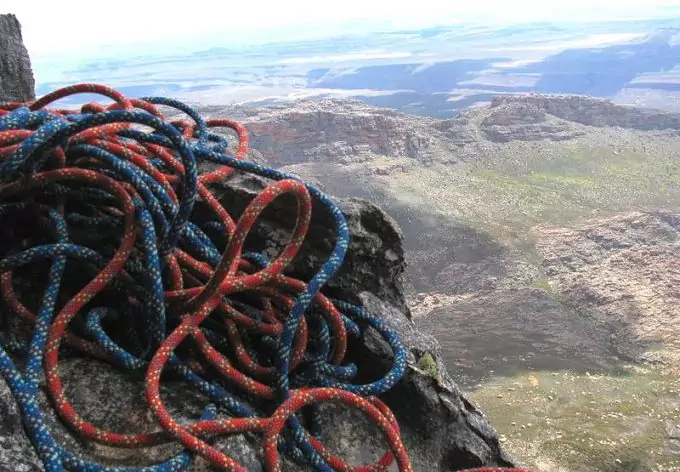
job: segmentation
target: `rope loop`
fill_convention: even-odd
[[[319,471],[386,471],[394,462],[401,472],[412,472],[396,418],[378,396],[390,390],[405,375],[407,352],[398,335],[378,317],[344,301],[326,298],[322,289],[342,265],[349,243],[348,223],[332,197],[291,175],[247,161],[248,137],[244,126],[230,119],[204,119],[198,111],[177,100],[161,97],[130,99],[113,89],[97,84],[78,84],[53,91],[35,102],[0,104],[0,327],[0,371],[20,409],[28,436],[48,472],[178,472],[187,470],[197,455],[222,471],[246,471],[242,465],[210,444],[214,436],[250,433],[261,436],[266,471],[281,471],[281,455]],[[144,371],[144,395],[159,427],[155,432],[114,432],[89,422],[71,403],[60,374],[62,346],[95,357],[137,377]],[[335,402],[359,409],[379,425],[388,451],[372,465],[355,468],[330,452],[322,443],[323,421],[320,403]],[[138,468],[101,465],[69,451],[54,438],[43,406],[38,399],[38,383],[43,374],[57,418],[85,440],[120,448],[140,448],[175,442],[185,449],[163,462]],[[287,242],[274,259],[248,250],[246,242],[262,213],[284,194],[295,200],[295,225]],[[394,364],[381,378],[365,384],[354,383],[359,368],[346,360],[348,336],[360,341],[364,329],[371,326],[394,351]],[[316,274],[304,281],[288,273],[306,238],[313,209],[330,214],[335,238],[333,249]],[[190,421],[173,418],[160,395],[161,376],[166,369],[211,401],[201,417]],[[236,172],[253,173],[273,181],[238,215],[230,214],[209,187]],[[96,93],[114,101],[108,106],[93,101],[76,110],[51,108],[57,100],[83,93]],[[235,155],[227,154],[230,143],[217,129],[223,127],[236,133]],[[170,121],[158,107],[171,107],[189,118]],[[24,322],[30,329],[16,330]]]

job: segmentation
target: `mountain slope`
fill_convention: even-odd
[[[541,280],[542,269],[529,229],[538,224],[567,225],[593,215],[608,215],[623,211],[675,208],[680,201],[680,115],[643,110],[582,97],[554,97],[530,95],[498,98],[488,107],[469,109],[450,121],[417,117],[348,100],[300,101],[289,107],[279,106],[264,109],[211,107],[203,110],[214,115],[230,115],[243,120],[251,134],[253,147],[270,163],[320,183],[334,195],[366,197],[382,206],[397,219],[404,230],[409,257],[409,280],[412,291],[466,292],[483,288],[526,286]],[[478,274],[471,277],[471,264],[476,264]]]
[[[489,106],[470,109],[449,120],[416,117],[347,100],[299,101],[292,107],[221,109],[217,107],[205,111],[215,114],[227,113],[242,118],[252,135],[253,146],[269,163],[318,183],[335,195],[366,197],[386,209],[403,227],[408,265],[407,282],[415,315],[421,317],[447,306],[449,310],[471,297],[494,293],[497,308],[510,303],[516,290],[541,289],[559,300],[561,316],[590,317],[588,324],[595,345],[612,335],[619,339],[604,349],[619,359],[674,361],[677,348],[672,340],[676,319],[672,316],[677,295],[679,249],[676,244],[658,246],[660,233],[670,242],[678,240],[676,211],[680,202],[680,115],[621,106],[606,101],[584,97],[527,95],[496,98]],[[608,234],[602,245],[618,243],[625,251],[594,257],[602,252],[583,243],[593,234]],[[639,232],[652,242],[640,248],[631,243]],[[667,340],[654,348],[653,336]],[[667,333],[661,335],[658,327],[665,323]],[[644,332],[652,323],[657,328]]]
[[[497,98],[488,106],[470,109],[447,121],[417,117],[343,100],[308,101],[265,109],[210,109],[242,118],[251,133],[254,147],[270,163],[317,182],[336,195],[366,197],[386,209],[404,229],[411,308],[419,328],[439,339],[448,369],[490,417],[510,452],[539,471],[612,472],[678,470],[678,371],[680,319],[677,307],[680,296],[680,115],[630,108],[591,98],[526,95]]]
[[[614,472],[678,470],[680,411],[677,404],[680,319],[677,307],[680,296],[680,115],[628,107],[586,97],[525,95],[496,98],[487,106],[468,109],[449,121],[418,117],[349,100],[299,101],[286,108],[210,107],[202,110],[208,114],[233,116],[247,124],[257,155],[282,169],[318,183],[334,195],[365,197],[380,205],[397,220],[404,232],[410,309],[419,328],[439,340],[443,357],[454,378],[487,413],[511,453],[539,472]]]

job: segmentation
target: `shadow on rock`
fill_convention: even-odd
[[[420,330],[437,338],[442,349],[442,356],[449,370],[458,383],[467,387],[472,387],[491,376],[510,376],[525,370],[558,370],[567,369],[580,372],[601,372],[617,370],[620,360],[609,349],[610,330],[589,314],[580,313],[565,305],[546,290],[535,288],[523,288],[497,291],[472,297],[462,297],[456,302],[435,309],[427,316],[417,319],[417,325]]]

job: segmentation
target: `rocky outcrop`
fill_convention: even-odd
[[[568,369],[578,371],[594,371],[607,369],[616,364],[616,357],[607,351],[607,331],[595,320],[580,316],[572,307],[560,301],[548,290],[528,287],[459,296],[456,300],[448,300],[417,321],[418,328],[428,334],[436,336],[442,347],[444,361],[449,368],[456,371],[456,380],[469,388],[493,376],[511,375],[517,371],[551,369]]]
[[[392,409],[400,423],[415,470],[441,472],[485,464],[508,465],[512,461],[501,448],[497,435],[481,411],[467,400],[450,378],[440,354],[440,347],[433,337],[422,333],[415,328],[405,304],[402,289],[404,262],[401,231],[393,220],[372,204],[357,198],[339,201],[348,222],[352,239],[343,268],[329,286],[327,292],[360,304],[377,314],[399,333],[409,350],[407,375],[384,399]],[[68,394],[84,417],[107,429],[115,431],[146,431],[154,429],[154,423],[145,405],[141,383],[124,376],[115,369],[97,361],[70,357],[59,366]],[[325,438],[330,448],[352,463],[369,463],[379,456],[384,447],[382,438],[360,413],[343,407],[324,406]],[[0,411],[3,415],[3,424],[0,428],[0,470],[12,463],[13,470],[30,471],[39,470],[38,462],[23,433],[18,413],[4,383],[0,381]],[[52,428],[62,444],[98,461],[118,465],[139,465],[153,463],[168,457],[177,451],[176,446],[138,450],[111,449],[75,439],[52,418]],[[274,223],[295,220],[284,199],[280,199],[265,211],[248,240],[248,248],[274,254],[285,242],[288,229]],[[334,242],[327,215],[316,211],[302,251],[293,262],[292,273],[302,278],[317,270],[321,262],[318,256],[330,251]],[[392,353],[381,338],[369,330],[362,341],[351,344],[347,360],[357,364],[361,376],[368,378],[379,376],[392,364]],[[221,184],[214,190],[231,214],[239,214],[251,198],[267,184],[264,180],[253,176],[236,176],[227,184]],[[162,394],[175,417],[188,420],[197,418],[207,402],[205,398],[187,391],[182,385],[164,380]],[[216,445],[236,458],[251,471],[261,471],[261,448],[256,438],[247,435],[218,439]],[[199,460],[192,471],[208,471],[207,465]],[[290,464],[285,470],[300,470]]]
[[[515,140],[520,141],[534,141],[545,140],[560,141],[573,139],[586,133],[575,128],[565,121],[556,119],[544,110],[529,103],[519,102],[511,102],[506,104],[497,105],[491,109],[489,113],[480,123],[480,128],[490,141],[503,143]]]
[[[14,15],[0,15],[0,102],[15,101],[27,101],[35,98],[35,84],[27,51],[23,43],[20,24]]]
[[[405,267],[402,234],[395,222],[377,207],[360,199],[347,199],[339,202],[348,222],[352,240],[342,269],[325,290],[329,295],[338,296],[369,308],[400,334],[408,349],[408,370],[402,381],[383,398],[396,414],[415,470],[447,471],[484,465],[511,466],[511,459],[501,447],[496,433],[480,410],[468,401],[448,375],[435,339],[416,330],[403,296],[402,278]],[[301,109],[280,107],[256,113],[242,109],[258,150],[250,153],[253,160],[282,164],[306,160],[331,159],[353,162],[378,154],[424,159],[437,144],[428,121],[366,106],[363,113],[356,110],[356,104],[330,101],[317,104],[304,103]],[[110,431],[148,431],[156,428],[144,400],[142,383],[99,361],[65,355],[59,369],[67,394],[83,417]],[[373,462],[384,449],[383,439],[361,414],[344,408],[324,406],[327,444],[352,463]],[[23,431],[20,415],[5,383],[0,380],[0,470],[41,471],[40,464]],[[136,450],[112,449],[74,438],[54,417],[47,418],[59,443],[98,462],[119,466],[140,466],[164,460],[179,451],[176,445]],[[2,99],[25,100],[33,98],[33,81],[16,17],[0,16],[0,31],[14,32],[0,37],[0,41],[7,41],[7,61],[1,70],[10,72],[0,83]],[[293,222],[295,218],[284,197],[268,208],[247,240],[248,248],[274,255],[284,244],[289,228],[279,222]],[[303,280],[318,270],[324,256],[331,252],[334,242],[328,215],[316,211],[303,249],[292,264],[291,272]],[[370,329],[362,340],[351,343],[347,360],[356,363],[363,381],[382,374],[391,365],[393,354],[380,337]],[[173,416],[183,422],[198,418],[208,400],[171,380],[163,383],[162,394]],[[215,191],[231,215],[237,215],[267,182],[256,177],[236,175],[227,183],[222,183]],[[238,459],[249,471],[262,471],[261,447],[257,439],[247,435],[216,439],[217,447]],[[198,460],[192,471],[208,471],[207,463]],[[43,394],[44,411],[52,412]],[[300,470],[290,463],[285,470]]]
[[[405,157],[419,161],[427,161],[434,154],[450,149],[451,144],[432,126],[438,120],[413,116],[387,109],[369,106],[355,100],[341,99],[313,100],[308,99],[280,105],[257,109],[229,107],[221,110],[208,106],[203,111],[240,118],[250,133],[252,146],[261,151],[268,161],[278,166],[308,162],[324,162],[342,164],[356,163],[371,160],[374,156]]]
[[[418,329],[436,337],[442,347],[444,361],[456,374],[456,381],[469,388],[490,376],[526,369],[565,369],[590,372],[611,370],[629,361],[658,364],[676,372],[680,354],[680,320],[677,308],[680,298],[680,213],[667,211],[625,213],[608,217],[600,217],[566,228],[541,225],[534,228],[531,235],[541,262],[538,268],[511,251],[471,263],[457,262],[437,274],[444,289],[439,292],[412,294],[409,300]]]
[[[385,398],[399,420],[416,470],[448,471],[483,463],[505,464],[511,460],[500,448],[496,434],[480,411],[468,401],[451,379],[441,358],[440,347],[434,337],[421,333],[416,329],[404,299],[402,281],[405,265],[401,231],[395,221],[374,205],[364,200],[350,197],[339,202],[350,228],[351,242],[343,267],[328,285],[327,292],[359,304],[380,315],[402,338],[409,348],[409,374]],[[352,419],[358,416],[353,412],[330,409],[341,415],[328,423],[338,425],[342,433],[332,439],[331,447],[346,449],[350,445],[349,457],[360,462],[378,455],[382,439],[367,434],[364,427],[357,429]],[[311,255],[329,253],[334,241],[328,216],[317,211],[299,257],[293,263],[292,272],[304,280],[318,268],[320,262]],[[389,365],[391,355],[388,348],[376,337],[370,336],[363,345],[355,345],[350,358],[363,370],[374,372]],[[238,214],[246,204],[266,184],[261,178],[239,177],[222,189],[222,201],[229,201],[229,209]],[[274,254],[284,241],[285,233],[265,216],[265,221],[259,224],[252,238],[252,248]],[[426,354],[430,354],[435,362],[437,374],[433,376],[422,371],[419,361]],[[291,211],[280,202],[268,210],[278,215],[277,221],[294,221],[281,212]],[[272,235],[279,235],[278,245]]]
[[[455,261],[438,272],[434,280],[438,289],[448,294],[460,294],[480,292],[494,290],[529,286],[540,277],[540,273],[535,266],[525,259],[525,255],[518,251],[508,250],[500,254],[487,257],[473,261]]]
[[[466,150],[471,150],[473,159],[477,146],[489,143],[506,143],[514,141],[566,141],[575,140],[588,134],[588,127],[607,127],[616,126],[646,131],[660,130],[673,134],[680,130],[680,115],[617,105],[605,100],[576,96],[510,95],[495,98],[489,106],[464,110],[455,118],[444,120],[406,114],[388,109],[371,106],[352,99],[303,100],[260,108],[244,106],[221,107],[211,106],[201,107],[201,113],[208,115],[233,117],[242,121],[250,132],[252,146],[263,154],[267,161],[277,166],[311,163],[354,164],[374,161],[377,155],[395,160],[406,158],[417,164],[426,164],[433,161],[452,163],[467,157]],[[382,166],[380,172],[386,174],[392,172]]]
[[[613,104],[612,101],[582,96],[550,96],[534,94],[528,95],[511,95],[494,97],[491,103],[491,108],[508,107],[514,105],[518,105],[531,110],[533,114],[540,113],[546,113],[565,120],[591,126],[602,127],[615,126],[643,130],[680,130],[680,114],[661,112],[654,110]]]

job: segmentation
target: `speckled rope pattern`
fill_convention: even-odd
[[[47,471],[184,471],[198,454],[222,471],[246,471],[242,465],[207,442],[216,435],[252,432],[262,436],[266,471],[280,471],[280,454],[319,471],[385,471],[395,461],[399,471],[412,471],[395,417],[377,397],[392,388],[403,376],[406,366],[406,350],[395,333],[377,317],[356,306],[324,296],[320,290],[341,266],[350,241],[346,220],[332,198],[290,175],[243,160],[248,150],[247,134],[241,125],[229,119],[204,120],[196,111],[176,100],[154,97],[130,100],[111,88],[92,84],[81,84],[57,90],[32,103],[0,105],[0,226],[9,234],[0,246],[0,291],[2,298],[0,325],[0,370],[20,408],[27,433]],[[71,405],[58,370],[62,345],[109,362],[125,371],[145,373],[145,398],[161,429],[153,433],[111,432],[89,422]],[[319,402],[340,403],[362,410],[382,431],[389,450],[372,465],[353,468],[322,445]],[[57,416],[81,437],[109,446],[138,448],[176,441],[186,450],[160,463],[144,467],[114,467],[93,463],[56,443],[38,400],[38,382],[43,373]],[[244,249],[245,241],[263,211],[283,194],[296,201],[297,218],[288,242],[273,261]],[[306,237],[314,201],[334,218],[335,247],[318,272],[306,283],[284,274]],[[366,384],[351,383],[358,369],[344,361],[349,336],[359,337],[368,326],[379,332],[394,351],[394,364],[382,378]],[[172,418],[160,395],[161,374],[167,369],[209,398],[211,403],[201,418],[190,424]],[[210,191],[209,185],[229,177],[235,170],[257,174],[272,180],[235,221]],[[93,102],[76,110],[47,109],[54,101],[77,93],[97,93],[114,100],[109,107]],[[239,136],[235,156],[228,156],[226,139],[211,129],[228,127]],[[156,105],[169,106],[185,113],[191,119],[168,121]],[[33,328],[28,338],[7,328],[22,319]],[[199,161],[218,164],[217,169],[199,174]],[[197,203],[213,214],[209,219],[195,217]],[[12,221],[31,222],[22,226],[12,227]]]

